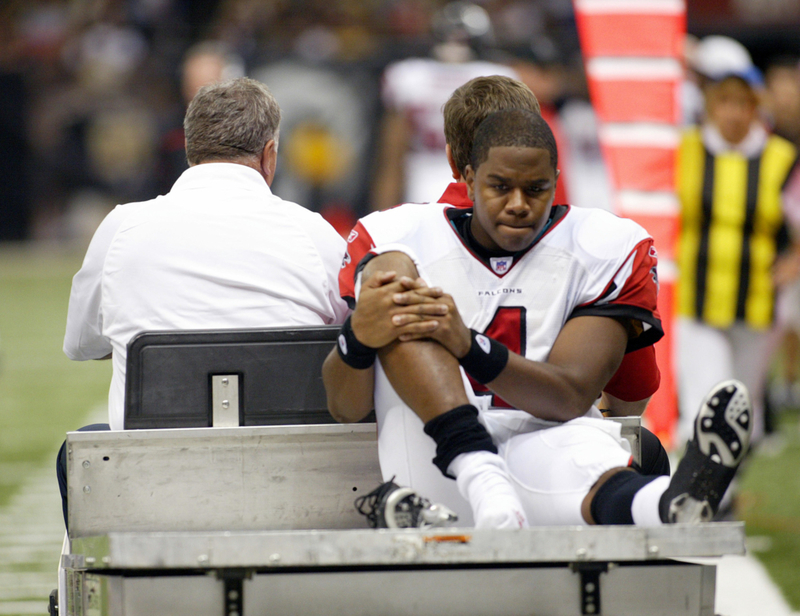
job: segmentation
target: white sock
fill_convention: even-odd
[[[448,472],[456,477],[457,485],[461,495],[471,504],[476,528],[508,528],[513,529],[524,528],[528,526],[524,510],[515,489],[510,480],[506,462],[498,455],[484,450],[457,455],[448,468]]]
[[[666,476],[662,476],[650,482],[640,489],[634,496],[631,507],[631,511],[633,519],[635,525],[639,526],[648,527],[659,526],[663,524],[660,516],[659,509],[660,498],[669,486],[670,477]]]

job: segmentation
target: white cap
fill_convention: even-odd
[[[702,75],[714,81],[718,81],[731,76],[739,77],[752,86],[759,86],[764,84],[760,71],[755,66],[747,49],[739,42],[729,37],[713,35],[703,38],[696,46],[688,59],[691,67]]]

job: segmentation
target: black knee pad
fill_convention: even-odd
[[[657,476],[646,476],[634,471],[622,471],[613,475],[600,487],[592,501],[590,509],[592,517],[597,524],[620,525],[634,525],[631,508],[635,494],[644,486],[657,478]]]
[[[641,464],[636,465],[637,470],[641,471],[641,474],[645,475],[670,476],[670,462],[666,451],[657,436],[646,428],[642,427],[640,434],[641,456]]]

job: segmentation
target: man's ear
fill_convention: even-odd
[[[463,180],[460,172],[457,166],[454,161],[451,148],[449,144],[446,144],[446,155],[448,163],[450,167],[453,179],[458,182]]]
[[[474,189],[475,173],[471,165],[467,165],[465,169],[465,174],[463,179],[467,186],[467,190],[469,199],[474,202]]]
[[[266,144],[262,153],[260,163],[261,171],[269,187],[271,185],[274,179],[277,161],[278,144],[274,139],[270,139]]]

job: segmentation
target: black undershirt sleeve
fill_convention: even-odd
[[[653,344],[662,338],[664,334],[661,321],[648,310],[634,306],[618,304],[603,304],[578,307],[571,314],[568,320],[579,316],[598,316],[611,318],[621,321],[627,321],[626,328],[629,334],[629,338],[625,353],[632,352]]]

